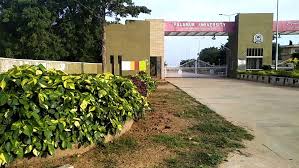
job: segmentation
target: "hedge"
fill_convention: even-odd
[[[53,155],[55,150],[59,148],[64,149],[71,148],[73,144],[85,145],[102,142],[105,135],[114,133],[122,128],[123,123],[129,119],[138,119],[145,111],[148,107],[147,98],[143,96],[138,92],[136,87],[130,79],[120,77],[108,74],[94,76],[84,74],[75,76],[66,74],[61,71],[53,70],[47,70],[42,65],[34,66],[25,65],[18,67],[14,67],[7,72],[0,75],[0,165],[6,164],[18,158],[33,156],[38,156]]]
[[[299,78],[299,71],[297,70],[291,71],[279,70],[275,71],[277,70],[264,70],[262,71],[238,71],[238,74],[245,74],[252,75],[269,76],[285,77],[294,78]]]

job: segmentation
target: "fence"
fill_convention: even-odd
[[[182,65],[175,67],[165,67],[165,76],[170,78],[175,77],[190,77],[194,78],[199,77],[223,77],[227,76],[227,66],[219,66],[211,65],[208,63],[201,60],[197,60],[197,61],[194,59]]]
[[[69,74],[79,74],[83,73],[90,74],[98,74],[102,73],[102,64],[100,63],[95,63],[75,62],[55,61],[37,60],[17,59],[5,58],[1,58],[0,56],[0,73],[5,72],[9,69],[11,69],[14,65],[18,66],[26,64],[33,65],[37,65],[41,64],[45,66],[48,69],[54,69],[63,71]]]
[[[190,78],[203,77],[225,77],[227,74],[227,67],[225,66],[216,66],[214,67],[196,67],[198,68],[192,67],[166,67],[165,70],[166,77],[171,78],[182,77],[182,78],[186,77],[187,78],[192,77]]]

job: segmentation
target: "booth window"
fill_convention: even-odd
[[[118,60],[119,70],[119,75],[122,76],[122,56],[118,56]]]
[[[247,56],[251,56],[249,57],[255,56],[260,57],[264,55],[264,49],[262,48],[247,48]]]
[[[262,48],[247,48],[247,52],[246,67],[247,70],[260,70],[262,67],[263,63],[264,49]]]
[[[246,69],[249,70],[258,70],[262,69],[262,67],[263,59],[261,58],[247,58],[246,65]]]

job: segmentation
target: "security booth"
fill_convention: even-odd
[[[232,51],[232,58],[228,61],[228,67],[229,75],[233,77],[236,75],[237,70],[261,70],[263,65],[272,65],[272,50],[273,28],[273,13],[256,13],[254,14],[237,14],[235,21],[236,28],[234,33],[230,35],[230,47]]]
[[[164,64],[164,20],[148,20],[142,21],[130,20],[123,24],[113,24],[106,26],[105,31],[105,55],[106,59],[104,70],[105,68],[105,72],[110,72],[117,75],[121,75],[125,76],[129,75],[133,75],[141,71],[144,71],[148,73],[153,77],[158,78],[163,78],[164,73],[162,72]]]

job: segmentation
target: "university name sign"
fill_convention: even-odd
[[[208,27],[212,28],[217,27],[225,27],[226,23],[224,22],[173,22],[173,25],[176,27]]]
[[[172,22],[166,21],[165,24],[165,31],[167,32],[186,31],[193,31],[204,32],[208,32],[212,31],[213,32],[234,32],[235,28],[235,23],[233,22]]]
[[[225,32],[225,35],[236,32],[236,26],[237,26],[235,22],[198,22],[178,21],[165,21],[165,27],[164,25],[165,32],[166,34],[173,33],[178,33],[182,32],[186,33],[190,32],[190,33],[194,32],[201,33],[213,33],[217,35],[221,34],[222,36]],[[279,33],[287,35],[288,34],[299,34],[299,21],[297,20],[290,20],[288,21],[279,21],[278,23]],[[277,31],[276,30],[276,23],[274,20],[273,25],[273,32]]]

